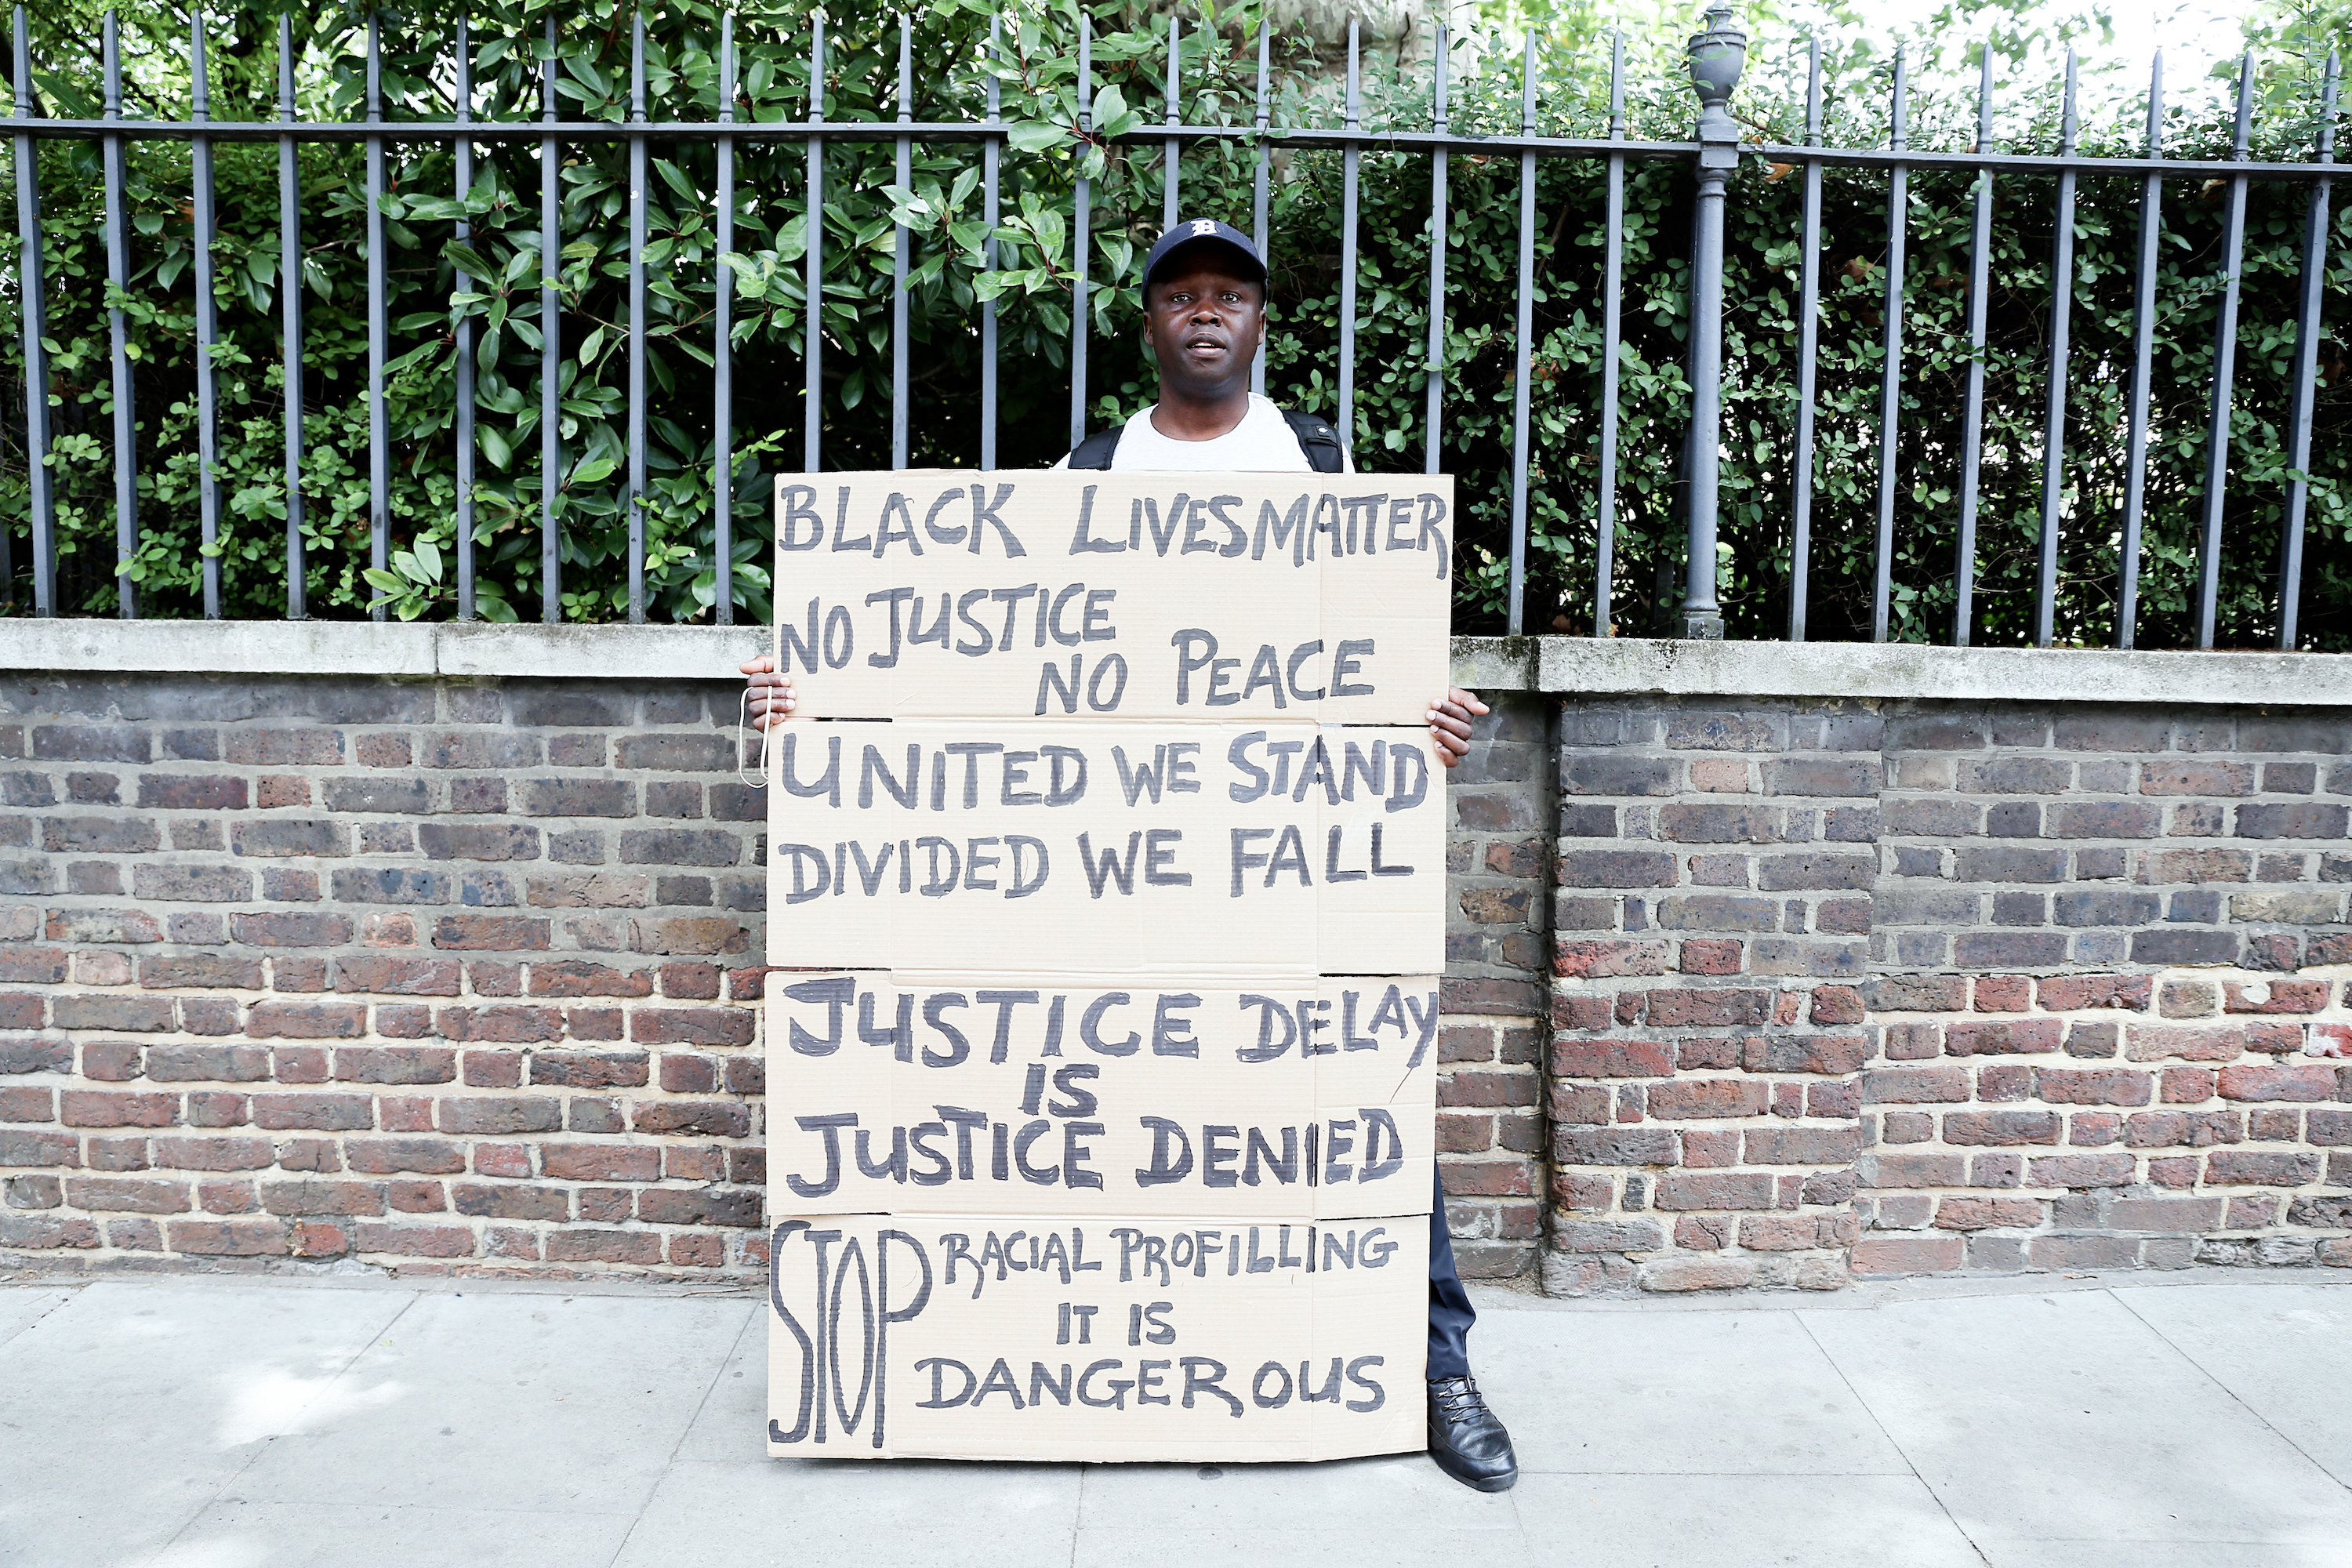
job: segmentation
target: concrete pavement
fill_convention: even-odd
[[[1177,1565],[1201,1563],[1874,1568],[2352,1568],[2352,1279],[2202,1272],[1864,1286],[1833,1298],[1558,1302],[1483,1289],[1473,1360],[1517,1440],[1526,1474],[1510,1494],[1471,1493],[1415,1456],[1307,1467],[1074,1466],[768,1461],[761,1454],[761,1301],[751,1293],[456,1282],[173,1278],[0,1286],[0,1561],[14,1568],[275,1568],[283,1565],[798,1563]]]

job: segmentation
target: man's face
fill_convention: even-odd
[[[1159,271],[1147,295],[1144,340],[1158,362],[1163,379],[1187,390],[1216,391],[1245,374],[1265,335],[1265,321],[1263,284],[1241,273],[1218,247],[1202,247],[1199,255],[1180,253]]]

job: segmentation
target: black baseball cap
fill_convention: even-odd
[[[1234,226],[1213,219],[1200,218],[1181,221],[1166,230],[1147,256],[1142,276],[1142,286],[1147,291],[1157,270],[1171,254],[1191,244],[1217,242],[1236,252],[1247,276],[1263,288],[1266,279],[1266,267],[1251,239]]]

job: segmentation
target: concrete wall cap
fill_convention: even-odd
[[[1451,679],[1475,690],[1657,695],[2329,707],[2352,706],[2352,655],[2264,652],[2211,653],[1820,643],[1719,642],[1551,637],[1454,637]],[[739,664],[769,646],[764,626],[145,620],[0,619],[0,668],[19,671],[188,673],[234,675],[337,674],[426,678],[566,677],[630,679],[735,679]]]

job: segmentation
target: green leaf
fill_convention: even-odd
[[[1070,133],[1066,128],[1048,121],[1017,121],[1009,126],[1006,139],[1014,149],[1026,153],[1039,153],[1058,145],[1067,139]]]
[[[488,457],[494,466],[500,469],[508,468],[512,459],[512,450],[505,436],[497,426],[482,424],[476,426],[476,437],[485,455]]]
[[[571,483],[583,485],[599,484],[609,478],[616,470],[617,465],[614,459],[601,457],[584,460],[575,467],[571,477]]]

